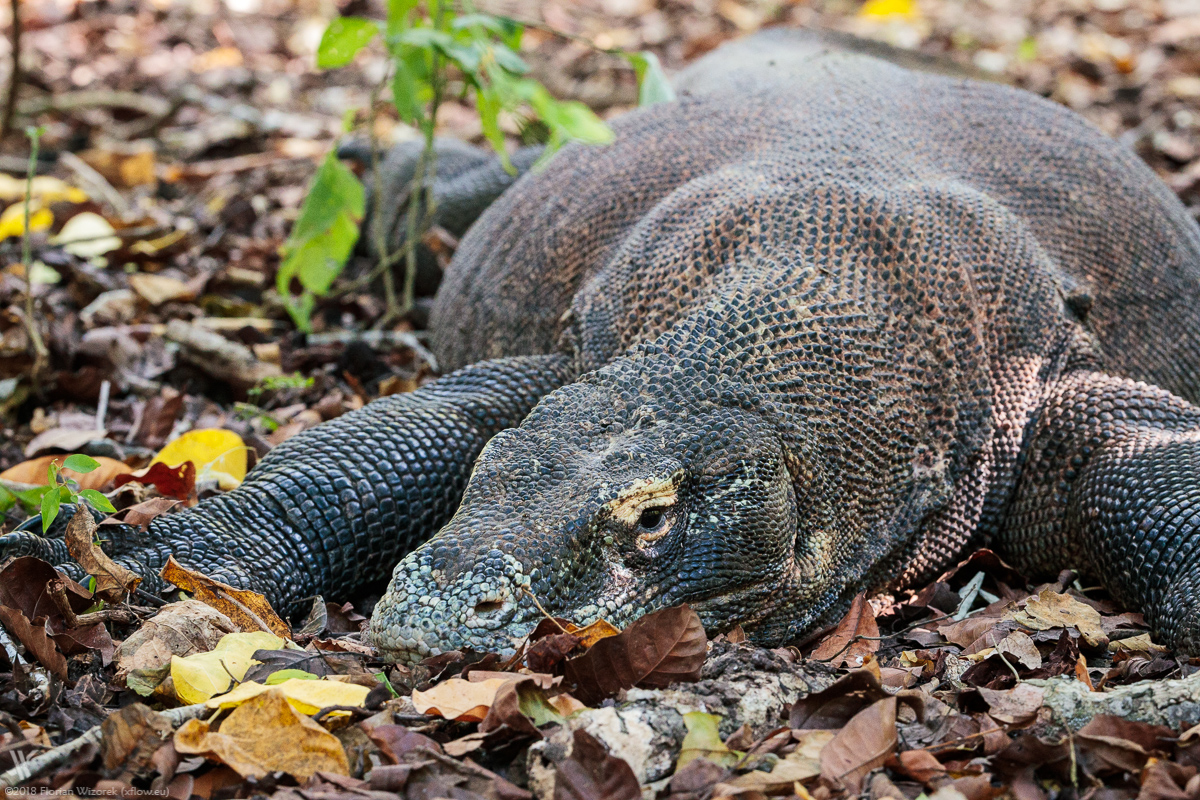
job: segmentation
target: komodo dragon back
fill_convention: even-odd
[[[739,624],[763,645],[789,641],[836,620],[856,593],[919,583],[986,541],[1032,574],[1070,567],[1097,576],[1118,599],[1144,612],[1158,637],[1183,651],[1200,654],[1200,280],[1200,230],[1171,192],[1136,157],[1067,109],[1009,87],[901,66],[896,54],[827,37],[771,32],[718,50],[680,76],[680,99],[618,118],[609,147],[570,147],[502,193],[467,231],[438,291],[431,325],[434,350],[449,374],[413,393],[393,396],[288,440],[260,463],[238,490],[154,522],[148,534],[113,530],[116,560],[151,578],[172,551],[186,563],[287,605],[315,593],[337,597],[378,585],[387,565],[404,555],[372,617],[371,637],[386,657],[408,661],[455,648],[510,651],[545,609],[583,624],[601,616],[620,626],[653,609],[687,601],[713,633]],[[61,544],[23,531],[0,538],[4,551],[67,560]],[[475,185],[504,190],[493,164]],[[474,196],[447,199],[459,210],[487,205]],[[454,185],[467,192],[473,177],[467,168]]]

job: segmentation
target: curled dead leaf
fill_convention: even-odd
[[[90,510],[85,505],[80,504],[66,527],[64,538],[69,553],[87,573],[97,579],[93,591],[98,598],[112,602],[123,600],[128,595],[142,582],[142,578],[114,562],[103,551],[96,541],[98,526]]]
[[[859,593],[854,598],[848,611],[832,633],[825,637],[811,655],[813,659],[829,663],[835,667],[846,666],[853,668],[862,666],[867,658],[878,650],[880,646],[878,626],[873,609],[867,601],[864,593]]]
[[[707,639],[698,615],[687,604],[648,613],[617,635],[600,639],[584,654],[565,662],[565,679],[575,687],[573,694],[586,704],[595,705],[625,689],[637,686],[660,688],[675,682],[694,682],[698,679],[707,651]]]
[[[263,595],[247,590],[237,589],[182,566],[170,556],[167,563],[159,574],[162,578],[189,593],[196,599],[213,607],[228,617],[242,632],[267,631],[286,639],[291,639],[291,629],[277,614]]]

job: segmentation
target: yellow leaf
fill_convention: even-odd
[[[298,713],[275,686],[240,705],[222,722],[219,732],[211,731],[208,722],[196,719],[188,720],[174,735],[175,750],[185,754],[199,754],[223,762],[244,777],[262,777],[276,770],[304,781],[318,771],[349,775],[348,759],[338,739],[308,717]]]
[[[160,572],[160,577],[192,595],[196,599],[222,612],[242,630],[249,632],[268,631],[287,639],[291,639],[291,631],[288,625],[278,616],[264,596],[250,590],[238,589],[215,580],[199,572],[185,568],[169,555],[167,563]]]
[[[1117,652],[1121,651],[1143,653],[1162,653],[1167,652],[1167,648],[1152,642],[1149,632],[1138,635],[1110,642],[1108,646],[1109,651]]]
[[[24,210],[23,203],[15,203],[7,208],[0,216],[0,240],[12,237],[20,237],[24,231]],[[30,224],[31,233],[47,230],[53,223],[53,214],[48,208],[42,207],[38,203],[34,203],[31,209]]]
[[[458,678],[450,678],[424,692],[413,690],[412,699],[418,713],[427,713],[439,715],[448,719],[479,722],[485,718],[500,687],[513,679],[505,678],[494,678],[483,681],[469,681]]]
[[[53,203],[64,201],[72,203],[82,203],[87,201],[88,195],[80,189],[71,186],[60,179],[49,176],[34,176],[30,193],[33,200],[47,205]],[[26,192],[26,179],[0,174],[0,202],[10,202],[23,200]]]
[[[260,631],[252,633],[234,633],[225,635],[212,651],[184,657],[171,656],[171,674],[177,695],[184,703],[191,704],[205,702],[215,695],[226,691],[234,680],[241,681],[249,667],[257,662],[251,656],[258,649],[274,650],[283,648],[284,640],[272,634]]]
[[[686,764],[698,758],[705,758],[721,766],[730,767],[742,757],[741,753],[731,750],[723,743],[718,731],[719,717],[713,714],[697,711],[684,714],[683,717],[687,732],[682,743],[681,750],[677,761],[676,772],[683,768]]]
[[[313,680],[293,678],[272,686],[263,685],[253,681],[244,682],[229,692],[205,701],[210,708],[229,708],[237,706],[269,690],[279,690],[293,707],[301,713],[311,715],[328,706],[362,706],[370,690],[367,686],[345,682],[321,679]],[[333,712],[333,715],[345,714],[349,712]]]
[[[189,460],[197,466],[197,480],[216,479],[223,490],[235,488],[244,479],[247,469],[246,445],[240,436],[234,432],[222,429],[196,429],[188,432],[169,443],[156,455],[151,464],[162,462],[174,468]]]
[[[857,14],[862,18],[875,19],[893,19],[914,20],[920,18],[920,12],[913,0],[868,0]]]
[[[117,249],[121,246],[121,239],[116,236],[114,227],[102,216],[93,212],[82,212],[70,218],[59,232],[51,241],[55,244],[60,244],[65,251],[82,258],[92,258],[100,256]]]
[[[572,624],[568,624],[567,632],[579,637],[581,645],[585,648],[589,648],[602,639],[617,635],[622,631],[603,619],[600,619],[580,629]]]
[[[770,773],[754,770],[738,777],[732,781],[732,785],[742,790],[774,793],[791,789],[794,782],[806,780],[820,774],[820,755],[825,746],[835,737],[837,731],[829,730],[797,730],[794,735],[801,737],[795,750],[775,764]]]

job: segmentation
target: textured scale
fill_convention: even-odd
[[[602,616],[619,625],[653,609],[687,600],[713,632],[739,624],[762,644],[786,641],[837,619],[855,593],[921,582],[979,544],[991,543],[1032,574],[1072,567],[1094,574],[1173,646],[1200,654],[1200,365],[1200,230],[1171,192],[1137,158],[1065,108],[1008,87],[906,69],[805,35],[775,31],[723,48],[680,75],[681,101],[640,110],[615,121],[611,147],[569,148],[493,202],[465,235],[437,295],[432,322],[436,354],[452,374],[404,399],[388,399],[288,440],[235,492],[154,524],[140,564],[155,569],[168,550],[283,603],[317,592],[340,596],[374,583],[407,551],[372,619],[373,640],[391,658],[410,660],[451,648],[508,649],[540,616],[530,594],[548,610],[584,622]],[[479,197],[498,194],[494,162],[480,167]],[[472,193],[469,169],[441,192]],[[8,548],[47,547],[19,533]]]

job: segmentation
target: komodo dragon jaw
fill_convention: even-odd
[[[712,382],[707,393],[654,373],[665,364],[614,365],[546,397],[521,426],[493,437],[478,459],[458,512],[440,533],[397,565],[390,586],[373,613],[371,637],[384,656],[404,663],[463,647],[509,655],[546,611],[582,625],[601,618],[622,627],[649,611],[687,601],[695,607],[711,634],[741,623],[752,634],[763,629],[775,640],[789,627],[809,625],[808,611],[829,606],[814,599],[826,589],[818,575],[802,575],[796,566],[797,506],[792,479],[773,428],[761,413],[729,404]]]

